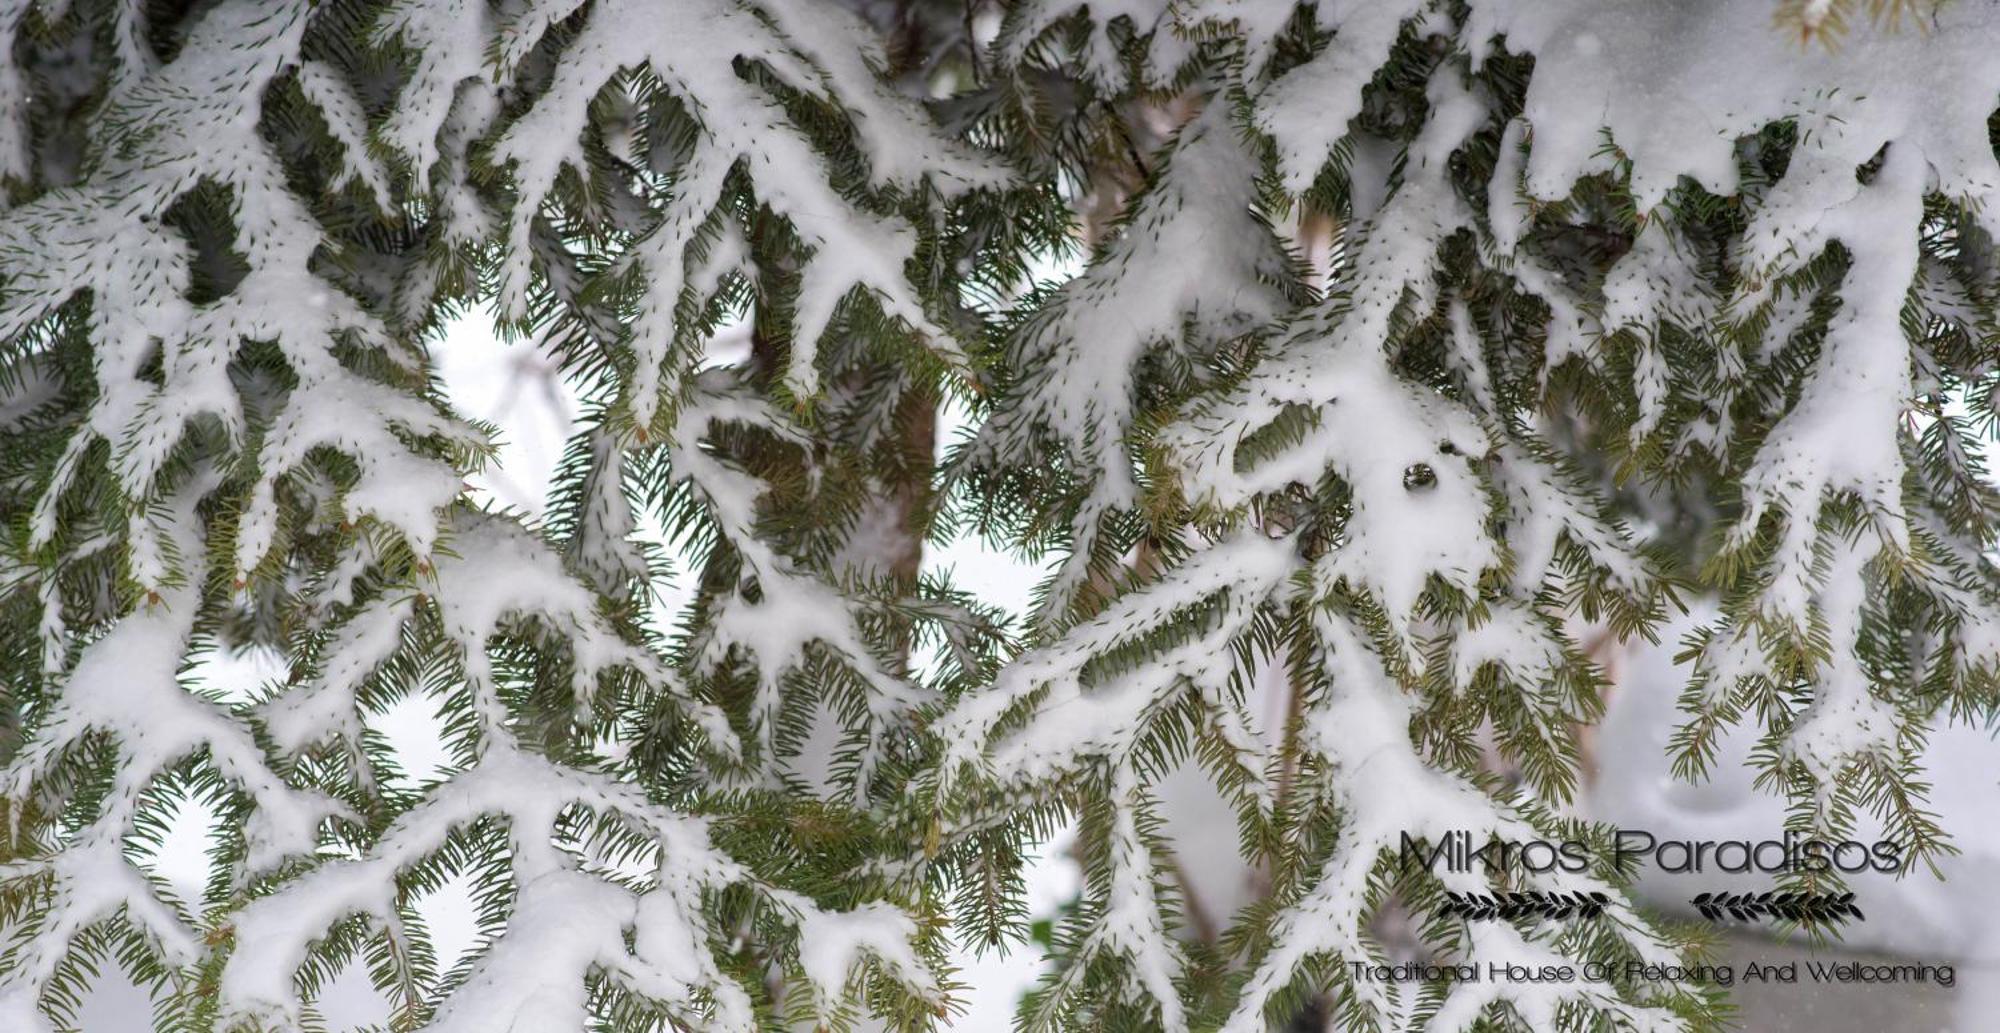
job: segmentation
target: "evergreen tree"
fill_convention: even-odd
[[[1403,839],[1600,837],[1574,814],[1581,728],[1603,705],[1582,630],[1646,636],[1690,593],[1717,594],[1723,615],[1695,637],[1677,762],[1698,777],[1724,727],[1755,723],[1763,785],[1790,798],[1797,832],[1841,837],[1872,810],[1918,862],[1952,847],[1926,808],[1917,757],[1927,728],[1993,714],[2000,663],[1994,496],[1979,451],[1995,432],[1998,14],[1974,4],[1584,0],[1127,0],[1123,3],[770,0],[0,0],[0,485],[6,844],[0,856],[0,1029],[63,1029],[108,963],[152,991],[160,1030],[314,1029],[321,990],[359,958],[404,1031],[938,1028],[954,1001],[947,942],[1019,942],[1022,855],[1073,820],[1086,891],[1052,936],[1053,972],[1021,1010],[1025,1029],[1263,1030],[1314,1014],[1344,1029],[1711,1029],[1719,1003],[1694,988],[1640,981],[1399,985],[1352,978],[1401,921],[1425,955],[1475,964],[1678,959],[1699,945],[1629,904],[1618,872],[1423,872],[1397,863]],[[475,305],[546,350],[587,405],[544,519],[473,503],[464,481],[492,457],[494,431],[451,411],[428,355],[442,326]],[[1198,915],[1160,801],[1193,769],[1239,811],[1235,845],[1269,890],[1238,914]],[[1032,614],[1010,615],[923,567],[924,546],[969,531],[1055,565]],[[177,901],[143,859],[187,800],[215,808],[213,875],[202,902]],[[411,695],[437,701],[454,766],[434,785],[407,779],[376,717]],[[1581,922],[1464,922],[1439,907],[1446,892],[1601,894],[1603,915]],[[486,943],[448,967],[425,928],[424,899],[454,879],[475,885]],[[251,646],[281,652],[290,675],[248,704],[217,698],[194,665]],[[972,409],[979,429],[941,456],[933,443],[946,405]],[[1061,284],[1028,280],[1081,241],[1081,273]],[[680,613],[659,602],[670,578],[694,589]]]

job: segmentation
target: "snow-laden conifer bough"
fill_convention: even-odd
[[[160,1030],[309,1029],[334,974],[363,964],[400,1030],[923,1029],[953,1022],[947,944],[1019,942],[1022,852],[1074,820],[1086,885],[1019,1020],[1029,1029],[1263,1030],[1316,1010],[1344,1029],[1707,1029],[1715,1002],[1692,988],[1621,981],[1412,987],[1350,979],[1343,962],[1386,957],[1384,925],[1403,921],[1429,956],[1464,962],[1673,960],[1686,944],[1624,903],[1610,872],[1521,876],[1516,887],[1612,895],[1602,919],[1519,925],[1428,918],[1443,891],[1490,892],[1486,875],[1399,869],[1400,837],[1585,835],[1568,810],[1602,681],[1579,647],[1586,627],[1642,636],[1686,593],[1716,593],[1676,745],[1691,776],[1729,723],[1766,728],[1758,762],[1800,831],[1836,835],[1872,809],[1915,856],[1947,848],[1912,761],[1928,727],[1993,713],[2000,642],[1994,496],[1980,454],[1995,428],[2000,11],[1984,0],[1321,0],[913,2],[805,0],[0,0],[0,614],[7,839],[0,851],[0,1030],[64,1029],[107,964],[152,992]],[[491,434],[445,404],[425,344],[466,305],[488,306],[554,356],[588,407],[543,521],[475,505],[463,481],[491,454]],[[1192,763],[1239,809],[1241,850],[1267,889],[1248,909],[1199,921],[1159,807],[1163,779]],[[969,530],[1053,562],[1035,613],[1008,616],[922,564],[922,546]],[[436,700],[456,763],[433,785],[404,779],[377,715],[412,693]],[[177,900],[148,859],[183,800],[218,815],[205,899]],[[471,878],[486,942],[454,967],[437,958],[422,917],[427,893]],[[216,698],[190,665],[247,646],[282,652],[291,676],[247,704]],[[1093,236],[1074,280],[1028,283],[1071,244],[1072,208]],[[983,421],[941,457],[932,438],[947,401]],[[665,579],[694,587],[685,613],[657,605]],[[1482,765],[1487,737],[1517,777]]]

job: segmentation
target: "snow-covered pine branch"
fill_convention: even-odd
[[[805,0],[228,0],[196,5],[0,0],[0,613],[7,846],[0,849],[0,1022],[29,1031],[69,1021],[109,957],[156,995],[163,1029],[306,1028],[335,974],[362,963],[403,1030],[927,1027],[949,1006],[943,932],[1016,937],[1022,849],[1074,819],[1086,890],[1054,936],[1056,966],[1022,1013],[1027,1026],[1262,1030],[1318,1005],[1352,1028],[1700,1028],[1709,1000],[1644,984],[1462,985],[1429,995],[1351,980],[1339,962],[1383,955],[1380,923],[1489,881],[1395,866],[1401,836],[1577,834],[1578,731],[1602,705],[1580,628],[1645,635],[1682,591],[1718,594],[1721,616],[1697,636],[1680,762],[1696,774],[1725,724],[1764,721],[1760,764],[1804,831],[1840,832],[1871,806],[1915,854],[1943,847],[1914,759],[1936,721],[1992,714],[2000,688],[1995,503],[1981,455],[1995,428],[1996,14],[1964,0],[1866,22],[1856,3],[1477,0],[920,3]],[[584,407],[545,522],[473,503],[466,481],[493,453],[492,431],[451,410],[429,358],[431,336],[467,305],[487,305],[554,358]],[[1530,877],[1530,888],[1613,897],[1592,926],[1414,922],[1423,951],[1460,961],[1667,959],[1679,949],[1596,872]],[[1189,771],[1231,804],[1263,897],[1236,914],[1202,914],[1170,817]],[[927,571],[925,544],[963,527],[1059,562],[1017,644],[979,590]],[[211,897],[176,901],[147,860],[176,799],[220,808]],[[378,721],[412,694],[436,705],[451,763],[434,783],[411,784]],[[422,920],[426,897],[457,877],[475,883],[486,942],[443,972]],[[215,699],[197,672],[210,652],[274,649],[291,673],[252,702]],[[1075,278],[1036,287],[1077,216],[1088,255]],[[935,452],[947,402],[984,421],[952,456]],[[693,597],[678,613],[658,604],[670,576]]]
[[[1001,493],[991,525],[1065,528],[1069,543],[1127,561],[1130,571],[1060,574],[1044,639],[938,725],[948,742],[941,794],[969,809],[959,829],[984,830],[979,779],[1060,787],[1080,813],[1137,811],[1140,825],[1086,825],[1091,878],[1034,1021],[1038,1028],[1123,1021],[1191,1029],[1192,1008],[1223,1007],[1229,1029],[1264,1029],[1320,994],[1354,1027],[1461,1029],[1501,1013],[1534,1030],[1608,1013],[1637,1028],[1687,1028],[1706,1005],[1643,987],[1525,990],[1461,987],[1426,997],[1348,981],[1338,963],[1381,951],[1364,931],[1390,896],[1414,904],[1443,887],[1384,867],[1404,831],[1522,837],[1560,818],[1578,780],[1573,729],[1597,713],[1600,682],[1574,640],[1579,617],[1637,635],[1661,615],[1677,581],[1724,595],[1725,617],[1704,632],[1683,763],[1696,773],[1721,722],[1768,717],[1768,783],[1808,803],[1793,812],[1803,831],[1842,832],[1869,805],[1915,853],[1940,847],[1913,764],[1923,727],[1994,706],[1992,504],[1978,452],[1992,425],[1991,197],[1999,172],[1987,128],[2000,92],[1984,48],[2000,25],[1976,5],[1940,4],[1929,32],[1808,23],[1804,46],[1761,4],[1523,3],[1293,4],[1222,0],[1176,10],[1178,35],[1202,44],[1159,68],[1151,9],[1035,16],[1038,41],[1003,35],[1003,82],[1055,77],[1084,137],[1095,108],[1167,103],[1129,84],[1173,82],[1172,105],[1198,112],[1157,155],[1130,213],[1079,277],[1023,322],[1011,352],[1024,388],[1005,395],[965,459],[977,485],[1008,484],[998,444],[1044,426],[1070,485],[1029,460],[1011,475],[1064,488],[1023,517],[1024,491]],[[1247,215],[1290,229],[1302,255],[1324,252],[1322,299],[1221,342],[1204,330],[1226,308],[1211,301],[1162,326],[1184,281],[1220,298],[1256,297],[1252,262],[1188,281],[1151,274],[1132,257],[1187,248],[1174,234],[1246,214],[1244,196],[1220,178],[1190,192],[1171,163],[1213,137],[1219,108],[1262,165]],[[1246,853],[1277,885],[1219,944],[1205,944],[1167,884],[1192,891],[1152,813],[1170,774],[1191,763],[1235,792]],[[1457,960],[1545,950],[1564,957],[1670,953],[1672,944],[1624,909],[1614,939],[1425,926],[1427,948]],[[1496,793],[1473,735],[1491,733],[1522,789]],[[1070,348],[1057,403],[1022,355]],[[1095,332],[1040,343],[1085,291]],[[1294,695],[1290,720],[1236,734],[1271,692]],[[1218,991],[1194,970],[1247,964],[1249,981]],[[1676,522],[1641,530],[1675,555],[1627,531],[1619,511]],[[1222,249],[1204,242],[1172,269],[1207,268]],[[1237,554],[1256,539],[1281,562],[1270,570]],[[1156,221],[1192,196],[1223,209]],[[1318,215],[1331,217],[1330,246],[1308,239]],[[1810,38],[1850,30],[1836,48]]]
[[[5,753],[12,830],[0,995],[7,1029],[47,1029],[75,1014],[94,968],[111,955],[157,995],[169,1028],[301,1028],[333,973],[364,956],[401,1029],[573,1029],[649,1015],[704,1028],[754,1030],[780,1014],[842,1029],[866,1015],[928,1023],[943,1006],[934,933],[833,854],[803,857],[757,829],[788,821],[787,767],[773,743],[779,708],[851,722],[857,821],[865,821],[874,772],[906,752],[910,711],[927,697],[902,649],[945,624],[975,664],[993,634],[982,619],[869,554],[871,505],[921,539],[928,466],[908,459],[916,403],[969,376],[935,281],[913,274],[965,191],[1006,184],[1005,168],[933,129],[929,115],[882,80],[883,51],[850,15],[817,5],[373,4],[231,0],[183,12],[120,3],[12,4],[0,16],[11,51],[0,93],[10,204],[0,224],[0,302],[9,434],[8,649],[37,658],[8,697],[27,739]],[[465,479],[490,450],[485,432],[445,409],[426,363],[425,334],[491,282],[508,317],[541,333],[599,401],[572,489],[546,529],[469,504]],[[651,614],[635,510],[681,505],[743,569],[677,644],[670,614]],[[226,898],[173,900],[130,844],[158,841],[164,799],[204,790],[244,819],[218,835]],[[749,308],[749,284],[774,278],[753,318],[785,356],[757,355],[755,383],[864,430],[832,456],[803,422],[721,371],[694,376],[717,325]],[[487,946],[456,972],[438,972],[418,916],[425,894],[453,875],[473,878],[489,902]],[[440,782],[411,790],[375,720],[412,692],[435,700],[456,762]],[[284,652],[293,676],[254,707],[218,705],[186,669],[206,651],[250,645]],[[885,399],[852,372],[884,358],[875,340],[932,357]],[[806,542],[768,526],[772,495],[823,520]],[[22,114],[77,96],[96,108],[76,123]],[[760,687],[753,701],[730,695],[746,668]],[[758,435],[748,454],[716,437]],[[788,471],[758,456],[787,448]]]
[[[1070,554],[1047,594],[1044,619],[1061,611],[1107,563],[1099,543],[1101,526],[1111,514],[1135,507],[1138,493],[1126,448],[1141,399],[1104,385],[1130,381],[1142,360],[1170,363],[1177,374],[1196,379],[1208,377],[1227,343],[1287,310],[1287,263],[1282,246],[1256,212],[1259,164],[1233,123],[1229,103],[1215,103],[1182,130],[1147,191],[1138,198],[1096,261],[1043,302],[1008,343],[1004,365],[1016,378],[963,460],[973,474],[996,481],[1026,476],[1011,492],[1033,496],[1077,496],[1068,523]],[[1039,468],[1050,443],[1067,452],[1074,467],[1053,475]],[[1009,491],[997,484],[980,484],[982,491]]]

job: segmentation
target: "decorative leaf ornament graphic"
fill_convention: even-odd
[[[1849,920],[1861,921],[1867,918],[1854,902],[1854,892],[1830,893],[1809,893],[1765,891],[1758,893],[1739,892],[1701,893],[1689,901],[1708,921],[1719,921],[1728,918],[1740,922],[1751,922],[1769,919],[1812,925],[1844,923]]]

